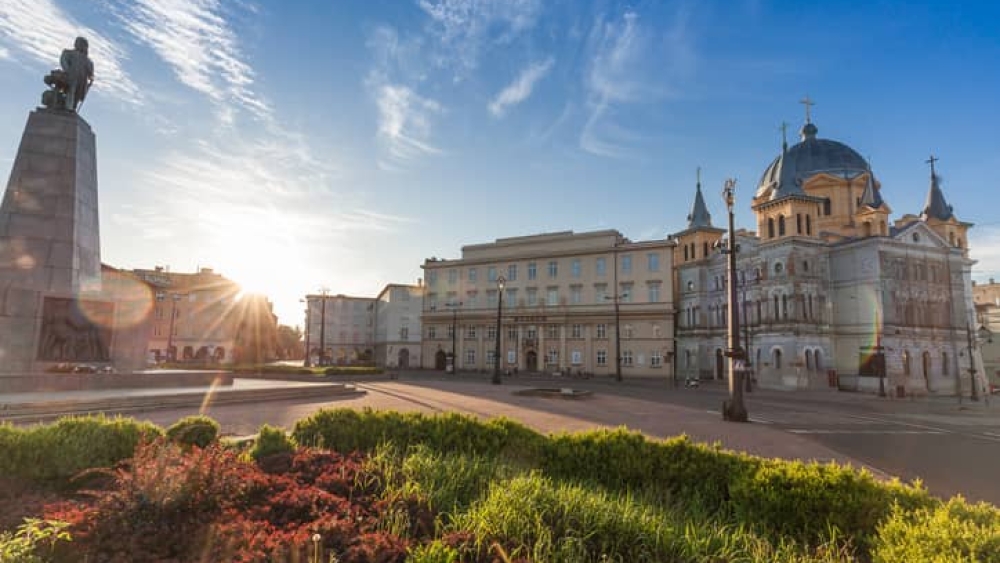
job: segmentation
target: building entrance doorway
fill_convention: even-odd
[[[725,364],[723,352],[721,349],[716,349],[716,368],[715,379],[723,379],[725,375],[724,371],[725,369]]]
[[[533,350],[527,351],[525,356],[526,366],[526,371],[531,372],[536,372],[538,369],[538,360],[537,353]]]
[[[446,353],[442,350],[438,350],[435,356],[435,370],[446,370],[447,358]]]
[[[397,364],[399,368],[404,369],[408,368],[409,358],[409,350],[404,348],[404,349],[399,350]]]

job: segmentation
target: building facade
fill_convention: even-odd
[[[150,285],[153,293],[152,317],[148,343],[148,359],[152,362],[170,361],[212,363],[227,363],[268,359],[275,353],[273,341],[276,328],[276,319],[270,303],[263,296],[244,294],[240,285],[208,268],[203,268],[195,273],[171,272],[161,267],[151,269],[134,269],[130,274]]]
[[[867,161],[846,144],[817,137],[818,129],[807,117],[799,143],[784,148],[765,171],[749,203],[755,215],[757,231],[737,231],[737,299],[744,332],[740,340],[758,385],[777,388],[835,387],[873,391],[883,386],[890,393],[943,394],[970,393],[972,384],[968,376],[971,355],[967,344],[968,327],[972,321],[971,260],[968,255],[967,232],[971,224],[959,221],[946,202],[931,160],[931,176],[926,203],[920,215],[907,214],[890,224],[890,209]],[[674,235],[678,311],[678,370],[682,377],[724,378],[728,302],[726,258],[713,247],[725,232],[713,225],[698,182],[688,228]]]
[[[976,321],[975,332],[970,335],[969,344],[980,348],[983,362],[983,372],[992,386],[1000,388],[1000,285],[991,277],[988,283],[973,283],[974,304],[976,312]]]
[[[504,372],[554,372],[614,376],[620,360],[621,375],[672,379],[674,304],[671,271],[673,243],[667,240],[632,242],[615,229],[581,233],[563,232],[499,239],[492,243],[464,246],[459,260],[427,259],[424,264],[425,291],[421,321],[423,331],[422,366],[429,369],[446,370],[454,356],[456,371],[488,371],[494,368],[499,333],[500,367]]]
[[[423,294],[423,285],[388,284],[377,296],[375,303],[374,356],[375,365],[382,368],[397,369],[404,369],[421,366],[421,318]]]
[[[306,295],[306,349],[310,351],[311,362],[315,365],[351,365],[372,363],[374,354],[374,312],[375,298],[342,295],[331,295],[325,293]]]

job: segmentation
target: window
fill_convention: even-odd
[[[476,338],[476,328],[478,328],[474,325],[470,325],[466,327],[466,332],[465,337],[468,339],[472,339]]]
[[[432,311],[436,310],[438,305],[437,300],[437,294],[433,293],[429,293],[427,296],[429,309]]]
[[[496,329],[495,325],[489,324],[487,328],[486,338],[491,341],[495,341],[496,337]]]
[[[495,350],[487,350],[486,355],[486,359],[487,367],[492,368],[495,366]]]
[[[647,266],[649,272],[658,272],[660,268],[659,254],[653,253],[649,253],[647,256]]]
[[[160,336],[162,335],[162,331],[160,326],[155,326],[153,331],[153,335],[156,336]]]
[[[601,339],[607,339],[607,324],[601,323],[596,325],[596,338]]]
[[[796,231],[797,235],[802,233],[802,218],[801,214],[796,214]]]
[[[623,255],[621,258],[621,273],[626,274],[631,274],[632,270],[632,259],[631,255]]]
[[[530,280],[536,279],[537,275],[537,270],[536,263],[530,261],[527,266],[528,278]]]
[[[596,355],[596,366],[607,366],[607,350],[597,350]]]
[[[832,209],[831,200],[827,197],[823,202],[823,214],[827,216],[831,215],[832,213]]]
[[[571,275],[573,278],[577,278],[581,277],[582,270],[581,263],[579,259],[573,259],[571,263]]]
[[[582,286],[578,285],[570,286],[571,300],[571,304],[578,304],[582,303]]]
[[[448,271],[448,281],[449,285],[453,285],[457,283],[458,277],[458,270],[453,268]]]
[[[507,280],[508,282],[517,280],[517,264],[512,264],[508,266],[508,271]]]
[[[573,324],[571,328],[571,337],[577,339],[582,337],[582,324]]]
[[[778,217],[778,235],[780,236],[784,236],[786,231],[785,226],[785,219],[783,215],[782,215]]]
[[[555,339],[559,338],[559,325],[546,325],[546,339]]]
[[[437,280],[437,272],[435,271],[430,271],[428,272],[427,273],[427,283],[429,286],[433,286],[436,284]]]
[[[452,339],[455,335],[455,328],[457,328],[453,325],[448,325],[447,330],[447,338]]]
[[[597,276],[602,276],[606,275],[606,259],[603,257],[597,257],[595,264],[595,272]]]
[[[400,339],[403,340],[408,340],[409,327],[401,327],[400,330]]]
[[[548,306],[555,306],[559,304],[558,297],[558,287],[548,287],[547,290],[547,296],[546,301]]]
[[[780,262],[776,262],[774,266],[774,271],[776,275],[779,275],[783,272],[784,268],[782,263]]]
[[[158,319],[162,319],[163,317],[163,311],[161,307],[157,306],[155,310],[155,318]]]
[[[558,364],[558,350],[554,348],[550,348],[546,355],[546,365],[553,366]]]
[[[947,376],[949,373],[948,355],[947,352],[942,352],[942,374]]]
[[[811,215],[806,214],[805,218],[806,222],[806,234],[808,235],[812,235],[811,230],[812,232],[811,225]]]
[[[660,282],[653,282],[648,284],[648,302],[655,303],[660,301],[660,289],[661,285]]]
[[[527,304],[530,308],[537,305],[537,288],[526,288],[527,300]]]
[[[474,366],[476,361],[476,352],[474,348],[468,348],[465,353],[465,366]]]
[[[535,340],[537,337],[537,332],[536,328],[532,326],[527,328],[527,338],[530,340]]]
[[[465,306],[472,309],[477,308],[478,305],[477,302],[478,291],[468,291],[466,295],[465,302]]]
[[[693,291],[695,287],[694,281],[693,280],[689,280],[687,283],[687,287],[686,285],[688,291]]]
[[[518,292],[517,288],[510,288],[504,290],[504,301],[507,308],[514,308],[517,304],[517,298]]]
[[[910,365],[910,356],[908,351],[903,351],[902,356],[902,360],[903,374],[909,376],[911,372]]]
[[[516,327],[509,327],[508,330],[507,338],[510,340],[516,340],[518,337],[518,331]]]
[[[582,365],[582,355],[581,351],[577,350],[571,350],[571,364],[575,366]]]
[[[558,261],[548,261],[548,274],[550,278],[555,278],[558,274]]]
[[[688,245],[685,245],[684,248],[684,261],[688,261],[689,259],[689,249]]]
[[[633,366],[633,354],[631,350],[623,350],[621,360],[623,366]]]
[[[469,268],[467,272],[467,277],[469,282],[474,284],[477,280],[477,272],[476,268]]]
[[[489,266],[487,272],[487,280],[490,282],[497,282],[497,268],[494,266]]]
[[[498,290],[492,289],[486,291],[487,301],[487,305],[493,307],[497,306],[498,294]]]
[[[774,238],[775,234],[774,226],[774,222],[773,218],[768,218],[768,228],[767,226],[768,234],[768,238]]]
[[[650,355],[650,366],[654,368],[661,367],[662,363],[662,357],[659,351],[652,351]]]
[[[429,326],[428,329],[427,336],[428,334],[428,339],[432,339],[430,340],[436,339],[436,327],[434,326]]]
[[[775,349],[773,353],[774,362],[774,368],[779,371],[782,367],[782,354],[780,349]]]
[[[620,295],[620,301],[627,303],[631,303],[633,299],[633,283],[623,283],[619,285],[621,290]]]
[[[633,338],[634,333],[634,329],[632,325],[625,325],[622,330],[624,338],[629,339]]]
[[[595,284],[595,303],[602,303],[608,299],[607,292],[607,284]]]

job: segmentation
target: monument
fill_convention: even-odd
[[[95,136],[90,126],[78,113],[93,80],[93,64],[88,55],[88,44],[85,38],[78,38],[73,49],[63,51],[59,68],[43,79],[50,87],[42,96],[42,106],[29,114],[0,208],[0,374],[41,372],[60,362],[95,362],[107,364],[113,361],[112,340],[116,305],[101,289],[101,276]]]

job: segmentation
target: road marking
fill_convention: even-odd
[[[880,434],[903,435],[939,435],[948,434],[948,432],[936,430],[866,430],[862,429],[856,430],[824,429],[788,429],[787,432],[798,434],[821,434],[825,435],[840,434],[862,434],[871,435]]]
[[[775,422],[773,421],[757,417],[750,417],[750,421],[752,422],[764,424],[775,424]]]

